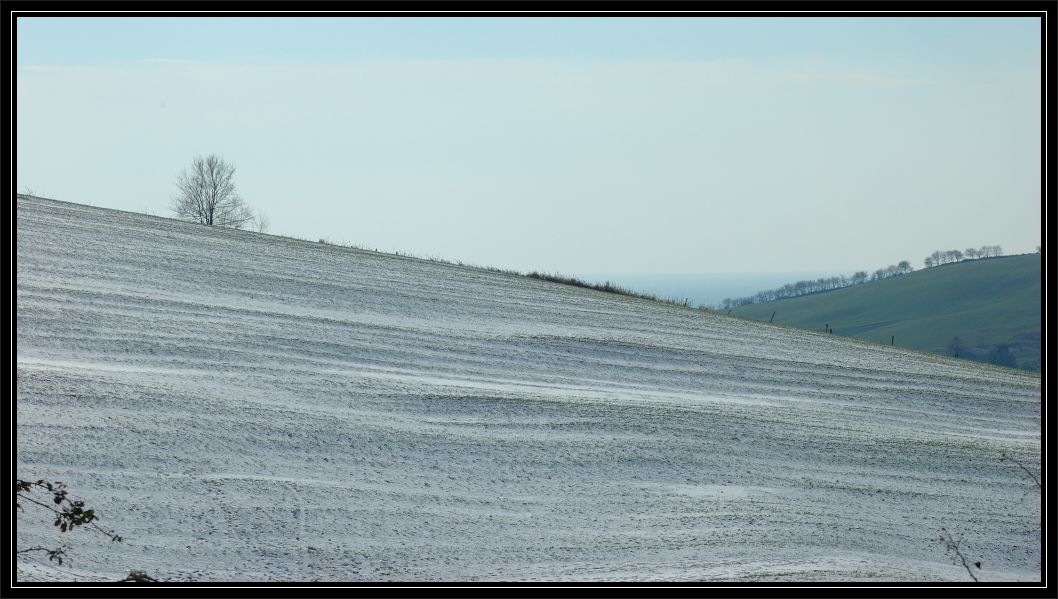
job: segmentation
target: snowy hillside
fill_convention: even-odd
[[[62,536],[32,508],[19,515],[18,546],[68,544],[70,563],[58,566],[36,555],[20,558],[20,580],[116,579],[137,568],[165,580],[970,580],[934,539],[942,526],[961,535],[984,580],[1039,580],[1039,495],[1023,471],[998,459],[1005,452],[1039,469],[1041,379],[1027,374],[515,276],[20,196],[17,203],[17,464],[20,478],[63,480],[126,539],[116,544],[82,529]]]

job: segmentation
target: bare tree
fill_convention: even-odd
[[[265,233],[269,229],[270,223],[269,219],[263,211],[258,210],[253,220],[252,225],[253,230],[259,233]]]
[[[235,228],[241,228],[253,220],[253,211],[246,205],[238,194],[233,179],[236,167],[214,153],[204,158],[200,156],[193,161],[190,170],[184,170],[177,179],[178,195],[173,198],[172,208],[178,217],[205,225]]]
[[[978,253],[979,257],[997,257],[1002,256],[1002,249],[1000,245],[993,245],[991,246],[983,246],[979,249]]]

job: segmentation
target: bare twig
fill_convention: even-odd
[[[939,540],[945,547],[945,553],[954,553],[953,560],[953,564],[956,560],[960,561],[974,582],[978,582],[977,578],[970,566],[959,545],[959,541],[954,538],[944,527],[940,529],[941,533]],[[979,571],[981,568],[981,561],[977,561],[973,564]]]
[[[64,556],[66,556],[66,551],[68,548],[64,546],[53,549],[39,546],[18,550],[15,552],[18,554],[22,554],[39,551],[47,554],[49,559],[50,560],[57,561],[59,565],[62,565]]]
[[[1042,491],[1041,483],[1037,476],[1024,465],[1013,457],[1011,457],[1004,453],[1001,456],[1001,461],[1008,461],[1013,463],[1021,469],[1028,475],[1038,488]]]

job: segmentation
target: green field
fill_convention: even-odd
[[[949,342],[957,336],[967,348],[966,353],[983,360],[990,347],[1007,343],[1019,366],[1039,371],[1041,317],[1041,257],[1038,253],[953,263],[879,281],[837,290],[735,308],[731,313],[748,318],[767,321],[775,311],[773,322],[823,332],[828,323],[834,333],[887,344],[895,337],[895,345],[936,353],[946,353]]]

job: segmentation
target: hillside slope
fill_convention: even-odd
[[[70,561],[61,567],[34,556],[19,556],[18,577],[24,580],[115,580],[135,567],[163,580],[968,580],[934,540],[940,526],[960,534],[988,580],[1039,580],[1040,506],[1024,473],[997,458],[1005,451],[1037,471],[1040,461],[1040,378],[1021,373],[515,276],[20,196],[17,205],[17,466],[20,477],[63,480],[126,539],[121,544],[81,531],[59,537],[48,520],[30,509],[19,515],[18,546],[68,544]]]
[[[961,262],[914,272],[910,274],[838,290],[740,307],[731,313],[748,318],[767,321],[775,313],[774,322],[819,331],[828,323],[836,335],[845,335],[880,343],[889,343],[895,335],[895,345],[936,353],[945,353],[949,342],[957,336],[967,348],[982,347],[980,358],[987,356],[989,347],[1006,343],[1021,367],[1038,370],[1040,355],[1040,333],[1042,316],[1040,255],[1033,254]]]

